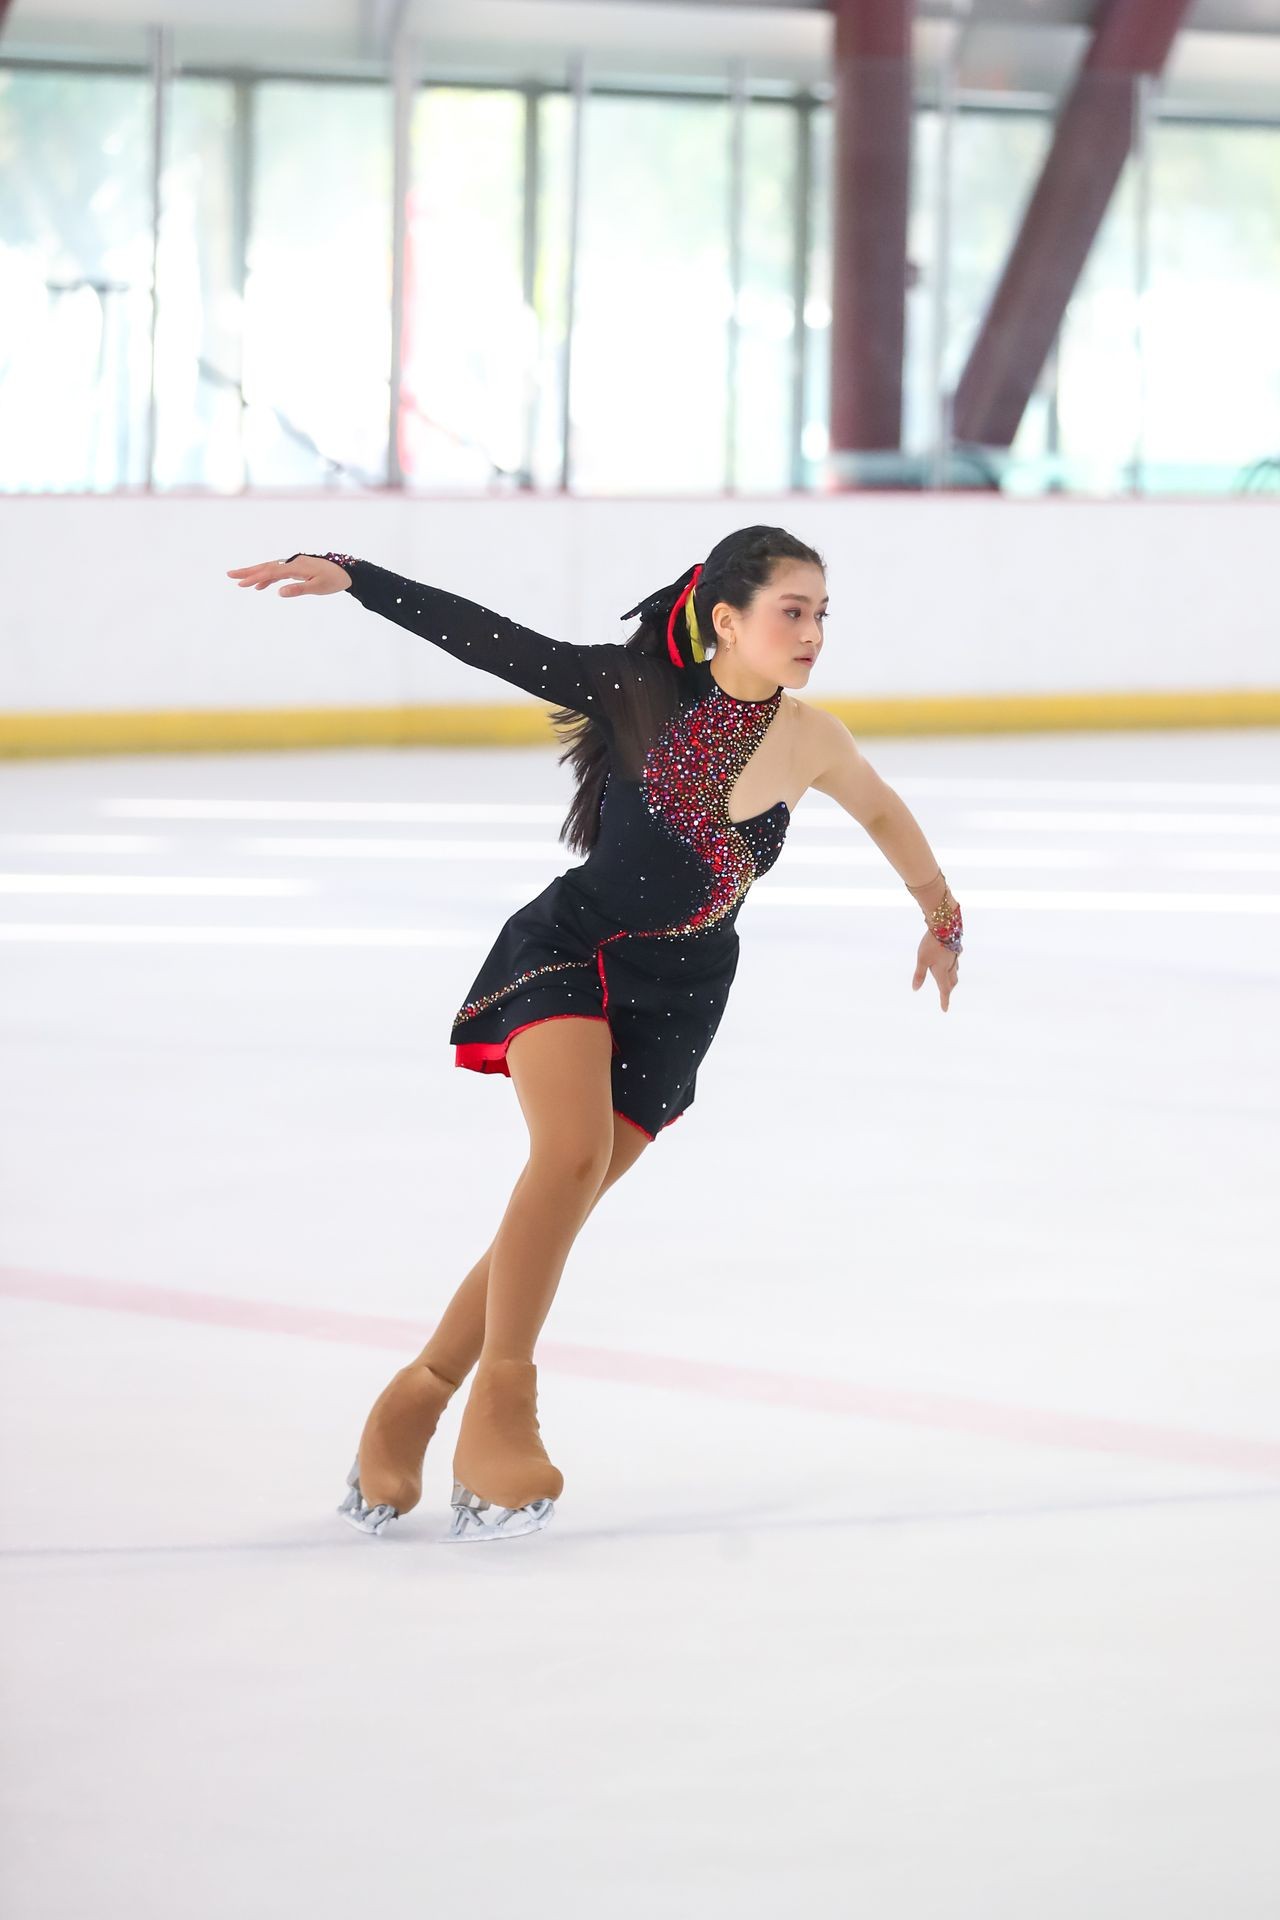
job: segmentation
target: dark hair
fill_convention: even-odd
[[[670,661],[666,635],[667,619],[679,588],[674,588],[661,604],[647,606],[636,631],[623,642],[625,649],[651,663],[628,675],[620,703],[612,714],[615,761],[622,778],[638,778],[647,750],[659,729],[679,708],[683,670]],[[779,526],[751,526],[727,535],[708,554],[692,598],[700,636],[715,646],[711,610],[723,601],[745,614],[762,588],[769,585],[779,561],[803,561],[826,567],[820,552]],[[565,745],[556,764],[571,763],[577,787],[559,837],[570,850],[585,855],[596,845],[609,753],[605,734],[594,719],[571,708],[558,707],[549,715],[554,729]],[[682,655],[689,658],[690,642],[682,613],[675,622]]]

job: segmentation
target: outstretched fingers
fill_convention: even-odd
[[[278,560],[227,570],[227,575],[241,587],[251,587],[259,591],[278,582],[290,582],[280,587],[279,597],[290,597],[301,594],[323,595],[340,592],[351,584],[350,574],[343,567],[327,558],[308,553],[300,553],[287,560]]]
[[[235,579],[240,587],[250,587],[260,590],[278,580],[287,578],[290,570],[284,562],[267,562],[236,569],[228,570],[228,577]]]
[[[276,561],[260,563],[247,567],[227,570],[228,577],[234,579],[240,587],[251,587],[259,591],[277,582],[288,581],[295,583],[281,586],[279,598],[313,591],[312,580],[315,565],[303,563],[303,556],[294,562]]]

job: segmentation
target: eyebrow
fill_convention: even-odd
[[[790,592],[780,597],[783,599],[795,599],[803,601],[806,604],[812,604],[811,597],[798,593]],[[828,604],[830,596],[828,595],[823,597],[822,604]]]

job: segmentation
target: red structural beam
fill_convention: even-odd
[[[840,476],[842,451],[899,449],[901,438],[912,88],[911,37],[915,0],[830,0],[835,19],[833,230],[830,438],[833,474]]]
[[[1161,72],[1192,0],[1110,0],[1099,17],[1086,59],[1060,113],[1052,144],[996,291],[953,396],[952,433],[954,441],[993,447],[1010,446],[1048,355],[1133,143],[1140,77]]]

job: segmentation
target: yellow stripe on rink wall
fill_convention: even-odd
[[[478,746],[546,744],[551,736],[545,712],[529,705],[464,705],[275,709],[224,709],[0,714],[0,758],[251,750],[279,750],[344,746]],[[1280,688],[1226,689],[873,697],[813,701],[840,716],[855,736],[1280,725]]]

